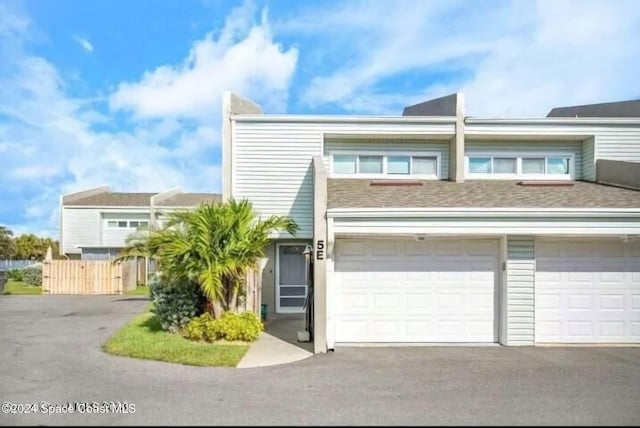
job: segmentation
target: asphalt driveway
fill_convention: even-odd
[[[147,301],[122,297],[42,296],[0,296],[0,401],[14,403],[49,403],[121,401],[135,404],[135,414],[54,414],[0,415],[0,425],[107,425],[112,424],[179,425],[294,425],[307,424],[330,425],[533,425],[636,425],[640,424],[640,348],[537,348],[459,347],[359,348],[340,349],[332,354],[317,356],[289,365],[255,369],[204,368],[122,358],[104,354],[99,347],[111,334],[147,305]]]

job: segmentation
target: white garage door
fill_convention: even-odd
[[[535,326],[536,341],[542,343],[640,343],[640,242],[624,242],[620,239],[578,240],[537,240],[536,245],[536,278],[535,293],[536,297]]]
[[[494,303],[498,247],[498,241],[488,239],[468,240],[450,239],[429,239],[420,242],[410,239],[368,239],[364,240],[338,239],[335,246],[335,271],[332,282],[335,286],[334,310],[337,343],[376,342],[390,343],[429,342],[494,342],[496,338],[494,319]]]

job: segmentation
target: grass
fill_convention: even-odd
[[[135,289],[128,291],[125,293],[126,295],[141,296],[149,296],[149,287],[145,285],[138,285]]]
[[[116,355],[197,366],[224,366],[235,367],[246,353],[250,346],[243,344],[221,344],[190,341],[176,334],[166,332],[162,330],[159,322],[153,313],[146,312],[137,316],[107,341],[103,348],[106,352]]]
[[[42,295],[42,287],[32,286],[20,281],[8,280],[5,285],[3,294],[10,295]]]

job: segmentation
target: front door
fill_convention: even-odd
[[[277,276],[276,311],[279,313],[298,313],[303,312],[303,308],[307,291],[306,278],[306,263],[304,255],[306,244],[277,244]]]

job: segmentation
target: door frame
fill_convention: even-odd
[[[275,300],[276,298],[275,307],[275,312],[281,314],[302,314],[305,312],[304,309],[296,310],[298,309],[292,309],[282,308],[280,305],[280,286],[279,282],[280,278],[280,247],[285,246],[304,246],[311,243],[308,241],[301,241],[297,242],[276,242],[275,249]],[[308,288],[307,284],[300,284],[305,286],[305,298],[308,292]]]

